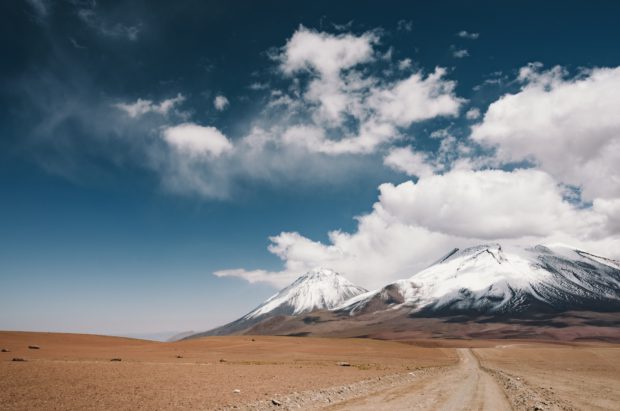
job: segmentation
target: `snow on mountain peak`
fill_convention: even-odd
[[[243,318],[248,319],[256,318],[265,314],[280,315],[296,315],[320,309],[330,309],[355,296],[367,292],[364,288],[355,285],[333,270],[319,267],[312,270],[301,276],[290,285],[277,293]]]
[[[570,307],[620,306],[620,262],[595,255],[564,245],[539,245],[528,248],[514,246],[503,247],[499,244],[488,244],[462,249],[454,249],[434,264],[406,280],[397,281],[379,290],[371,292],[348,301],[336,308],[354,314],[375,307],[396,308],[409,305],[414,311],[477,312],[501,312],[525,310],[534,305],[560,310]]]
[[[336,272],[328,268],[321,267],[317,267],[298,277],[297,281],[303,281],[313,279],[326,279],[335,277],[341,275]]]

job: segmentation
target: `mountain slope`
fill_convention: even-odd
[[[536,246],[532,248],[504,247],[494,244],[454,250],[433,265],[408,279],[395,282],[379,290],[355,297],[334,310],[354,315],[391,309],[404,308],[419,316],[430,316],[460,314],[516,314],[528,312],[558,312],[569,310],[620,311],[620,262],[597,256],[565,246]]]
[[[317,268],[301,276],[297,280],[268,299],[256,308],[241,318],[233,322],[209,331],[193,335],[189,338],[210,335],[226,335],[241,331],[270,318],[281,316],[298,315],[318,310],[329,310],[358,295],[367,292],[364,288],[358,287],[339,274],[331,270],[323,268]]]

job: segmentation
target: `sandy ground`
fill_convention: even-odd
[[[553,343],[501,340],[421,340],[394,342],[365,339],[340,339],[250,336],[216,337],[171,343],[165,343],[110,337],[63,334],[0,332],[0,347],[10,351],[0,353],[0,410],[109,409],[329,409],[425,409],[429,410],[510,409],[620,409],[620,345],[600,343]],[[27,345],[38,345],[41,349],[29,349]],[[14,362],[12,358],[24,358],[25,362]]]
[[[481,369],[477,358],[469,348],[457,348],[460,359],[458,366],[445,369],[395,388],[388,389],[352,400],[342,402],[330,408],[336,410],[402,410],[406,409],[427,410],[433,409],[450,411],[455,410],[510,410],[511,406],[506,395],[496,380],[486,372]]]

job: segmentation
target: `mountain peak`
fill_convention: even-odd
[[[345,301],[360,294],[367,292],[364,288],[355,285],[338,273],[328,268],[319,267],[309,271],[301,276],[290,285],[280,291],[244,317],[247,319],[254,318],[268,314],[273,315],[296,315],[316,310],[333,308]]]
[[[323,279],[332,278],[337,276],[342,277],[339,273],[331,269],[323,267],[317,267],[298,277],[298,280],[305,279]]]
[[[385,309],[396,306],[409,306],[412,310],[437,313],[488,313],[525,311],[533,307],[549,310],[565,310],[569,307],[595,310],[601,307],[620,307],[620,265],[618,261],[594,255],[569,246],[557,245],[527,247],[511,246],[503,247],[499,244],[485,244],[463,249],[454,249],[434,264],[406,280],[400,280],[381,289],[343,304],[341,309],[354,313],[367,311],[369,307],[381,307]]]
[[[498,243],[492,243],[490,244],[483,244],[462,249],[455,248],[447,254],[430,266],[432,266],[450,261],[459,258],[482,255],[483,256],[496,258],[500,262],[503,255],[502,246]]]

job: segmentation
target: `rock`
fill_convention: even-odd
[[[0,350],[0,352],[6,353],[7,352],[11,352],[7,349],[3,348]]]
[[[25,362],[27,361],[23,358],[16,357],[12,359],[12,361],[17,362]]]
[[[176,358],[179,359],[183,358],[181,355],[177,355]]]
[[[120,358],[113,358],[109,361],[114,362],[119,362],[123,360]]]
[[[239,389],[235,389],[234,388],[233,393],[238,394],[242,393],[241,392],[241,390]]]
[[[281,402],[275,399],[271,399],[271,403],[276,406],[281,406],[282,404]]]
[[[37,345],[29,345],[28,348],[31,349],[35,349],[37,350],[41,348]]]
[[[349,367],[350,365],[350,363],[346,362],[338,362],[337,365],[345,367]]]
[[[226,362],[226,360],[222,358],[222,359],[219,360],[220,363],[222,363]]]

